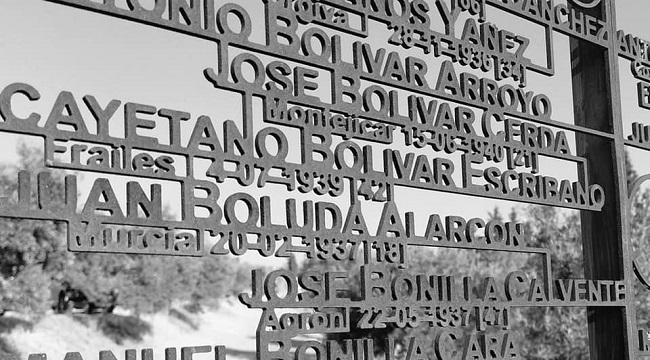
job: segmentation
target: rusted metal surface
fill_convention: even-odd
[[[0,204],[0,216],[66,221],[69,251],[202,257],[254,252],[266,257],[288,258],[296,254],[323,261],[361,260],[361,298],[351,298],[342,285],[351,274],[339,272],[252,271],[251,292],[239,295],[242,303],[263,312],[257,329],[257,356],[260,360],[304,358],[314,352],[319,359],[371,358],[373,349],[372,339],[350,339],[346,349],[334,341],[295,341],[303,334],[350,332],[352,308],[363,313],[356,326],[368,329],[427,326],[439,329],[434,342],[438,359],[520,359],[518,345],[508,333],[512,307],[589,306],[593,359],[634,359],[646,353],[643,329],[637,338],[633,299],[634,271],[646,286],[648,282],[628,249],[626,217],[628,194],[622,157],[627,146],[650,150],[649,130],[636,122],[627,140],[622,129],[617,58],[630,60],[632,73],[638,80],[639,106],[650,108],[650,63],[646,43],[616,31],[613,0],[570,1],[569,5],[541,2],[482,0],[422,1],[266,0],[215,5],[213,1],[160,0],[145,8],[138,0],[128,0],[123,8],[112,0],[46,0],[214,42],[218,59],[214,66],[198,70],[215,89],[240,94],[242,116],[217,128],[208,116],[158,104],[141,104],[122,99],[100,102],[92,95],[60,91],[48,112],[15,113],[12,105],[15,98],[30,104],[42,101],[40,90],[26,83],[0,84],[0,131],[43,137],[47,167],[107,175],[94,181],[84,203],[78,199],[77,175],[65,176],[65,204],[50,202],[48,173],[18,173],[18,203]],[[587,279],[563,280],[552,278],[550,249],[526,245],[523,223],[430,214],[426,223],[417,223],[411,209],[399,209],[394,198],[402,187],[582,210]],[[409,253],[423,247],[489,250],[541,255],[546,273],[536,279],[516,270],[503,279],[486,278],[482,295],[471,292],[467,280],[453,274],[414,274],[406,266]],[[553,42],[555,32],[572,37],[575,123],[555,118],[551,99],[528,84],[528,74],[555,76],[555,64],[570,59],[554,59]],[[537,63],[529,57],[530,39],[489,21],[489,9],[498,9],[545,28],[545,63]],[[170,220],[163,218],[162,181],[180,184],[181,219]],[[548,176],[539,159],[557,159],[578,168],[578,181]],[[280,185],[290,193],[312,195],[316,200],[251,196],[249,188],[264,188],[271,184]],[[368,27],[380,25],[388,32],[384,47],[375,46]],[[368,227],[366,205],[371,202],[382,207],[377,226]],[[263,128],[253,125],[254,102],[262,100]],[[263,8],[264,24],[253,23],[248,10]],[[113,175],[128,176],[131,180],[120,190],[110,180]],[[253,30],[263,26],[265,43],[250,40]],[[288,128],[299,130],[299,150],[287,135]],[[237,192],[222,192],[224,182],[236,182]],[[122,135],[108,129],[123,117]],[[166,140],[142,134],[151,130],[167,134]],[[290,152],[300,151],[300,162],[289,162]],[[120,204],[115,191],[126,192],[126,204]],[[284,212],[281,223],[271,219],[274,212]],[[32,182],[37,182],[37,199],[31,199]],[[576,134],[576,148],[568,141],[568,133]],[[349,197],[345,207],[331,202]],[[432,23],[442,24],[443,31],[432,31]],[[398,267],[396,278],[391,279],[390,266]],[[153,185],[141,185],[140,178],[152,179]],[[385,350],[391,354],[393,344],[387,339]],[[475,329],[464,339],[462,328]],[[197,352],[212,352],[212,348],[196,348]],[[217,359],[226,355],[214,348]],[[441,321],[442,311],[452,320]],[[407,57],[398,49],[411,49]]]

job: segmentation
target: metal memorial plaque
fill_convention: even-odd
[[[184,265],[207,259],[255,258],[257,266],[238,285],[237,301],[256,314],[256,360],[348,360],[583,359],[573,354],[534,355],[535,343],[522,349],[528,319],[523,309],[559,309],[555,316],[583,308],[588,356],[593,359],[638,359],[650,357],[650,333],[637,316],[638,299],[650,289],[650,254],[647,250],[645,172],[630,178],[627,151],[643,163],[650,146],[650,122],[625,118],[627,108],[635,107],[640,120],[650,108],[650,41],[617,28],[614,0],[28,0],[0,0],[0,10],[37,9],[30,27],[53,14],[66,16],[59,26],[74,27],[80,36],[100,31],[80,24],[99,24],[105,44],[80,41],[78,56],[65,53],[77,40],[54,38],[43,24],[39,36],[51,51],[37,55],[74,70],[62,78],[36,67],[29,53],[2,52],[8,64],[0,78],[0,134],[37,141],[41,163],[19,170],[0,203],[0,219],[15,228],[21,219],[51,223],[63,229],[68,256],[102,254],[95,259],[185,259]],[[125,351],[124,360],[238,358],[215,337],[213,344]],[[529,205],[573,215],[574,227],[561,227],[542,216],[537,228],[524,218],[474,215],[486,206]],[[161,287],[186,282],[186,295],[199,286],[218,291],[216,270],[206,280],[196,267],[181,265],[175,278],[156,275]],[[9,268],[0,256],[0,298],[7,295],[27,263]],[[83,355],[70,348],[64,359],[121,360],[123,355],[104,349]],[[445,252],[483,259],[481,277],[467,271],[472,260],[443,261]],[[554,236],[573,236],[582,264],[566,261],[567,251]],[[1,42],[31,37],[26,26],[0,35]],[[22,61],[41,77],[16,78]],[[164,68],[166,56],[184,63],[182,71]],[[141,59],[116,46],[123,41],[138,47]],[[209,49],[203,58],[184,45],[190,42]],[[30,360],[52,360],[46,353],[21,354]],[[515,265],[514,258],[535,259],[535,267]],[[96,275],[108,283],[123,274],[116,272]],[[71,286],[61,291],[65,307],[75,290]],[[110,313],[123,295],[111,291]],[[19,238],[17,230],[0,230],[1,236]],[[0,241],[0,251],[9,254],[18,242],[10,246]],[[145,35],[162,43],[135,43]],[[83,62],[87,58],[105,58],[101,64]],[[159,267],[142,267],[138,271],[155,273]],[[53,260],[45,256],[38,271]],[[435,256],[435,268],[423,266]],[[290,266],[264,267],[265,262]]]

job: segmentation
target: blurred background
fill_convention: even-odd
[[[332,263],[299,257],[268,259],[253,253],[242,256],[212,256],[201,258],[111,254],[89,254],[68,252],[64,223],[0,218],[0,359],[26,359],[30,353],[46,353],[49,359],[63,359],[67,351],[80,351],[85,359],[95,359],[99,350],[112,350],[116,355],[129,348],[153,348],[161,359],[164,348],[203,345],[227,345],[229,359],[255,359],[255,333],[261,312],[247,308],[236,299],[241,292],[250,292],[251,269],[288,269],[298,273],[315,269],[339,269],[350,273],[350,289],[359,289],[359,263],[354,261]],[[216,55],[214,43],[94,13],[37,0],[0,0],[0,88],[14,82],[26,82],[38,88],[43,98],[38,104],[14,104],[23,111],[47,111],[59,91],[69,90],[79,97],[93,93],[103,104],[113,98],[209,115],[219,126],[228,119],[241,120],[241,99],[225,91],[217,90],[203,78],[203,69],[215,66]],[[552,274],[555,279],[584,278],[579,211],[400,188],[396,196],[401,209],[425,216],[432,213],[525,223],[527,246],[549,248],[552,254]],[[551,308],[513,308],[511,329],[525,359],[589,359],[586,308]],[[539,257],[503,252],[429,248],[410,252],[407,267],[410,273],[453,274],[501,279],[516,269],[533,275],[544,273]],[[3,201],[15,201],[17,172],[26,169],[35,173],[44,168],[43,139],[0,133],[0,194],[9,197]],[[557,75],[550,79],[530,72],[529,87],[539,93],[546,93],[553,101],[554,119],[572,123],[573,116],[568,38],[559,34],[554,37]],[[642,188],[631,205],[631,239],[635,249],[644,251],[650,236],[650,189]],[[650,5],[634,0],[618,0],[618,27],[650,40],[646,18]],[[544,37],[541,28],[491,8],[488,17],[531,39],[530,55],[540,61],[544,56]],[[389,327],[379,332],[353,328],[351,334],[312,335],[316,338],[376,337],[394,336],[398,342],[397,357],[404,358],[409,335],[432,336],[426,327],[400,329]],[[621,60],[621,87],[626,131],[632,122],[644,122],[648,114],[636,106],[636,85],[629,71],[629,61]],[[650,161],[643,150],[631,150],[627,157],[627,182],[650,172]],[[650,320],[650,293],[637,282],[638,326],[647,327]],[[576,181],[577,170],[546,159],[541,165],[543,173]],[[253,41],[264,42],[263,5],[250,1],[250,15],[254,20]],[[180,213],[177,184],[169,183],[164,218],[177,219]],[[263,189],[244,189],[255,196],[267,195],[281,199],[296,195],[271,184]],[[390,33],[384,26],[375,24],[370,27],[371,41],[382,47]],[[50,169],[54,182],[55,201],[63,202],[63,170]],[[80,196],[86,196],[91,182],[100,174],[80,174]],[[243,191],[235,182],[225,182],[221,194]],[[262,126],[261,104],[254,104],[256,126]],[[430,68],[436,68],[441,59],[433,59]],[[287,132],[290,140],[298,138],[292,130]],[[378,208],[368,208],[368,214],[378,214]],[[115,177],[110,180],[123,184],[127,180]],[[197,355],[196,360],[210,359],[209,355]],[[433,348],[426,351],[434,359]],[[572,150],[576,147],[569,133]],[[217,7],[227,1],[215,1]]]

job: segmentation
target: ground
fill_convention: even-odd
[[[85,360],[98,358],[99,350],[110,350],[120,358],[126,349],[153,348],[155,358],[163,358],[164,348],[173,347],[212,345],[225,345],[228,350],[227,359],[252,359],[255,355],[255,332],[261,311],[249,309],[235,301],[225,300],[218,309],[195,315],[182,312],[188,318],[182,321],[180,316],[166,312],[153,315],[148,315],[141,317],[151,324],[152,332],[144,337],[142,342],[126,341],[123,345],[118,345],[99,332],[94,325],[94,319],[84,315],[69,315],[49,314],[30,329],[18,327],[4,337],[21,353],[21,359],[26,359],[29,353],[44,353],[48,355],[48,360],[63,360],[66,352],[79,351]],[[194,356],[195,360],[206,360],[210,358],[206,353],[204,357]]]

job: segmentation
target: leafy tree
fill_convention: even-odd
[[[630,228],[631,252],[636,261],[640,271],[647,279],[650,266],[650,252],[647,247],[650,242],[650,188],[636,194],[631,205],[630,214]],[[650,326],[650,290],[639,281],[635,281],[635,300],[638,323],[638,327],[648,329]]]
[[[117,295],[117,304],[138,314],[154,312],[170,308],[174,302],[192,302],[199,305],[215,306],[233,283],[239,269],[232,259],[208,257],[204,258],[184,258],[165,256],[83,253],[71,253],[67,251],[66,230],[63,223],[3,218],[0,222],[0,309],[19,311],[37,317],[53,307],[54,297],[65,281],[73,288],[81,290],[91,301],[104,302],[112,293]],[[15,194],[18,170],[27,169],[34,174],[43,169],[42,153],[35,149],[21,144],[18,152],[19,157],[16,165],[5,165],[0,167],[0,188],[3,194]],[[63,172],[53,171],[51,193],[55,202],[63,203]]]
[[[525,258],[510,255],[510,253],[491,251],[483,251],[437,248],[418,248],[416,252],[411,248],[406,269],[410,274],[460,275],[470,276],[475,279],[491,276],[504,279],[509,269],[521,269],[525,263]],[[398,328],[394,323],[387,324],[385,328],[373,329],[362,329],[357,326],[362,314],[358,309],[352,308],[350,312],[350,333],[330,333],[326,334],[327,339],[341,341],[352,338],[373,338],[375,354],[382,354],[385,349],[385,340],[389,335],[394,339],[398,357],[405,357],[408,346],[407,337],[416,336],[433,339],[436,335],[435,328],[430,328],[424,325],[416,328]],[[340,271],[350,274],[347,286],[350,290],[350,296],[352,300],[360,300],[361,296],[359,268],[363,261],[324,262],[317,260],[308,260],[303,263],[300,271],[316,270],[321,271]],[[497,207],[488,216],[488,220],[504,220]],[[386,265],[391,277],[395,277],[402,269],[395,265]],[[424,350],[430,358],[436,358],[433,347],[429,347]],[[466,327],[462,330],[468,333],[472,331],[472,327]],[[511,212],[510,217],[516,216]]]
[[[355,260],[334,261],[329,261],[309,260],[304,262],[298,271],[320,271],[318,272],[333,271],[344,272],[350,274],[346,288],[350,291],[349,296],[351,299],[357,301],[361,299],[361,289],[360,266],[363,262],[360,260],[361,256],[357,256]],[[326,335],[329,340],[335,340],[341,342],[346,339],[355,338],[372,338],[374,347],[375,354],[379,354],[383,352],[385,339],[389,334],[393,334],[400,329],[389,323],[385,328],[373,329],[361,329],[358,324],[363,314],[360,309],[354,308],[350,310],[350,333],[328,333]],[[388,269],[392,277],[398,269],[391,265]]]
[[[548,359],[588,359],[586,309],[531,307],[513,310],[511,329],[513,334],[520,334],[518,341],[522,357],[535,360]],[[421,249],[409,252],[409,261],[406,268],[411,274],[420,273],[446,275],[456,274],[470,276],[474,279],[481,279],[489,276],[503,281],[509,272],[520,269],[532,276],[542,279],[544,274],[541,256],[529,256],[508,252],[449,249]],[[530,206],[518,212],[513,209],[508,215],[509,221],[519,221],[525,223],[527,246],[542,247],[551,249],[552,275],[554,279],[583,278],[579,214],[559,211],[551,207]],[[384,338],[389,335],[394,338],[398,349],[397,357],[405,357],[408,346],[406,337],[435,338],[436,329],[423,326],[402,329],[392,326],[382,329],[359,329],[355,324],[359,317],[358,311],[351,310],[351,332],[346,334],[327,334],[327,339],[338,340],[352,338],[371,337],[375,339],[375,352],[383,352]],[[354,299],[359,297],[358,262],[328,263],[308,261],[303,264],[302,270],[313,269],[345,271],[352,274],[350,282]],[[488,220],[504,220],[497,208],[488,214]],[[471,325],[461,329],[466,335],[476,329]],[[434,349],[430,347],[425,349],[426,355],[435,358]],[[478,291],[480,285],[476,284],[474,291]],[[393,268],[393,272],[400,270]]]
[[[40,221],[10,218],[0,219],[0,313],[9,310],[19,311],[37,318],[50,308],[51,293],[63,277],[65,267],[72,259],[71,255],[67,253],[64,238],[64,228],[62,223],[50,221]],[[0,165],[0,192],[4,194],[16,194],[18,170],[23,169],[34,171],[39,166],[34,153],[29,147],[22,145],[18,148],[18,166],[10,165]],[[63,202],[63,183],[59,177],[59,181],[52,181],[51,195],[54,201]],[[18,202],[14,195],[3,200],[11,204]]]
[[[522,335],[521,342],[522,354],[526,354],[527,359],[535,360],[550,359],[560,360],[577,359],[589,359],[587,317],[585,308],[561,307],[530,307],[521,309],[517,314],[517,330]],[[571,279],[584,278],[579,214],[575,212],[568,213],[559,211],[555,208],[542,206],[531,206],[526,209],[528,229],[532,235],[530,241],[529,246],[550,249],[552,279]],[[524,271],[535,273],[542,277],[543,271],[543,262],[538,259],[530,257],[523,267]]]

